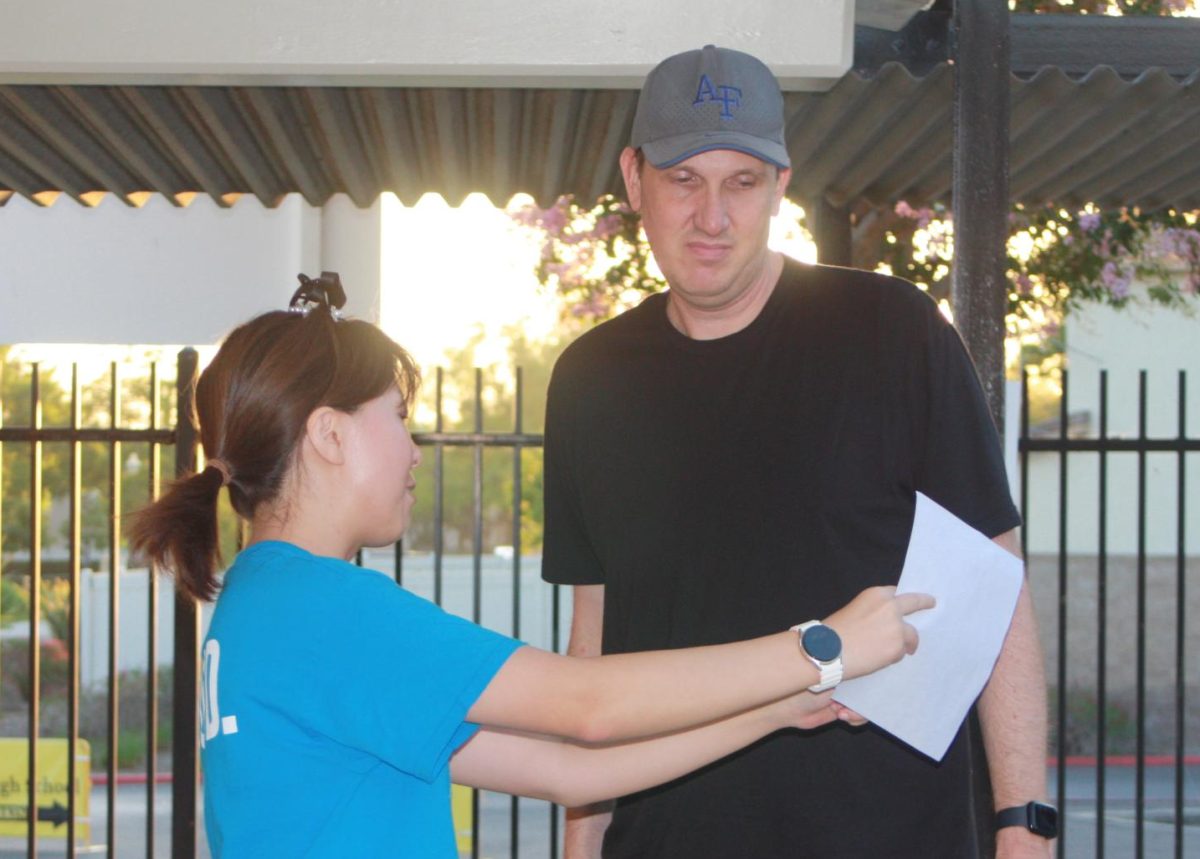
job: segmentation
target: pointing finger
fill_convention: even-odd
[[[918,611],[930,609],[936,607],[936,600],[931,595],[922,593],[904,593],[896,596],[895,599],[898,609],[902,615],[908,615]]]

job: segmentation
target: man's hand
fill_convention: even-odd
[[[770,717],[780,728],[794,728],[804,730],[811,730],[837,720],[845,722],[853,726],[861,726],[869,721],[856,712],[833,700],[834,689],[817,694],[805,691],[785,698],[768,706]]]
[[[835,701],[831,703],[838,719],[856,727],[867,724],[869,720],[856,712]]]

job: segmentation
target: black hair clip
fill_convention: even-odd
[[[300,287],[294,293],[289,304],[289,311],[306,315],[315,307],[325,306],[334,320],[339,320],[343,317],[340,309],[345,305],[346,295],[337,272],[322,272],[318,278],[311,278],[304,274],[299,274]]]

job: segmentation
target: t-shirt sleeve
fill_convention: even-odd
[[[321,642],[320,651],[327,664],[310,672],[316,684],[329,677],[330,688],[317,691],[314,728],[348,746],[367,751],[416,778],[432,782],[454,753],[478,728],[464,720],[468,711],[503,664],[522,643],[450,614],[381,577],[378,581],[355,582],[354,593],[337,602],[354,613],[343,621],[341,635],[329,635]]]
[[[947,321],[928,298],[919,294],[913,301],[919,308],[919,338],[922,348],[909,365],[908,390],[916,406],[912,411],[915,454],[914,487],[990,538],[1019,526],[1020,518],[1010,494],[999,437],[973,363],[956,329]]]
[[[567,352],[559,361],[554,370],[548,390],[544,440],[544,523],[542,576],[545,581],[557,584],[584,585],[605,584],[604,570],[589,539],[583,511],[574,445],[584,441],[578,438],[577,409],[575,401],[579,386],[571,369],[571,353]]]

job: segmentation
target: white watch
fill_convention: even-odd
[[[798,641],[801,652],[816,666],[820,673],[820,682],[809,687],[809,691],[816,693],[825,691],[834,687],[840,683],[843,677],[842,646],[841,640],[836,631],[817,620],[811,620],[791,628],[798,633]]]

